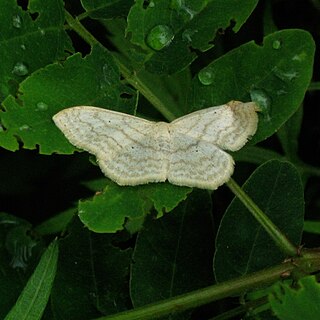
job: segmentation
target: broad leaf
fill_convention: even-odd
[[[114,235],[100,235],[92,233],[83,227],[83,226],[77,219],[70,227],[68,231],[68,235],[60,241],[60,255],[58,265],[58,271],[52,291],[51,305],[54,316],[59,319],[78,320],[85,320],[93,318],[102,314],[110,314],[126,309],[126,306],[130,305],[127,280],[128,276],[131,257],[131,249],[121,250],[112,244],[118,240]]]
[[[193,82],[193,90],[189,96],[189,104],[193,110],[226,103],[231,100],[248,101],[252,100],[258,103],[261,110],[259,120],[259,127],[251,142],[252,144],[265,139],[277,131],[297,110],[303,99],[311,78],[315,46],[312,37],[308,32],[301,30],[284,30],[265,36],[262,46],[250,42],[231,51],[201,70]]]
[[[88,0],[81,0],[81,2],[86,11],[87,15],[94,19],[110,19],[121,16],[125,16],[128,12],[130,8],[133,4],[133,0],[94,0],[96,1]]]
[[[298,148],[298,142],[303,116],[303,109],[301,106],[291,117],[279,130],[277,133],[279,139],[285,154],[288,159],[298,160],[298,154],[297,156]]]
[[[192,193],[185,202],[181,203],[175,210],[156,221],[148,219],[139,234],[137,240],[133,258],[134,262],[132,266],[131,287],[131,296],[135,307],[141,306],[149,303],[167,298],[206,286],[213,282],[212,272],[213,238],[213,231],[211,211],[211,200],[208,192],[197,190]]]
[[[228,208],[221,222],[216,240],[216,251],[214,261],[214,266],[216,278],[219,282],[251,273],[281,262],[285,257],[270,237],[241,202],[236,197]],[[303,189],[299,174],[293,165],[288,162],[284,162],[276,160],[271,160],[258,168],[250,177],[243,186],[243,189],[259,207],[273,222],[294,244],[299,245],[302,233],[304,213],[304,198]]]
[[[48,154],[55,152],[64,153],[72,153],[76,148],[70,144],[54,124],[51,117],[62,109],[77,105],[90,105],[123,111],[129,113],[134,113],[136,101],[135,91],[120,82],[120,76],[119,71],[110,54],[100,47],[94,47],[90,55],[82,58],[80,54],[76,54],[67,59],[64,64],[53,64],[35,73],[22,83],[19,89],[20,93],[17,98],[10,96],[3,103],[5,111],[0,113],[1,120],[6,130],[0,132],[0,143],[3,147],[13,151],[18,149],[17,136],[23,143],[25,149],[35,149],[38,145],[41,153]]]
[[[131,41],[146,50],[146,68],[150,71],[156,73],[168,74],[180,71],[186,67],[196,58],[196,54],[190,48],[205,51],[212,47],[211,43],[218,29],[226,29],[230,24],[231,19],[237,22],[233,28],[236,33],[249,16],[257,4],[258,0],[243,0],[240,2],[236,0],[175,0],[171,1],[165,0],[149,1],[137,0],[135,4],[131,9],[128,16],[128,25],[127,32],[132,34]]]
[[[19,83],[36,70],[48,64],[64,58],[66,54],[65,49],[71,50],[70,42],[64,29],[64,5],[62,0],[47,0],[44,7],[40,1],[30,0],[28,6],[29,10],[25,11],[18,5],[16,0],[1,1],[0,24],[1,35],[0,46],[0,57],[1,61],[0,68],[0,77],[1,81],[0,88],[0,101],[9,94],[15,94]]]

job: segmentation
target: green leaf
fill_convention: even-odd
[[[21,319],[34,320],[41,319],[41,317],[47,304],[51,290],[53,281],[55,276],[58,257],[58,246],[56,241],[53,241],[48,247],[42,256],[37,267],[22,292],[14,306],[5,318],[5,320],[12,320]]]
[[[17,217],[1,212],[0,215],[0,281],[0,297],[1,295],[0,304],[0,319],[4,319],[5,316],[9,311],[12,307],[16,301],[24,286],[28,279],[29,274],[25,272],[21,272],[20,268],[13,268],[12,266],[13,258],[12,253],[8,252],[6,245],[7,240],[7,236],[13,228],[17,228],[19,226],[30,226],[30,224],[26,221]],[[16,240],[20,240],[18,237]]]
[[[278,160],[285,160],[285,157],[278,153],[278,152],[260,147],[254,146],[245,146],[245,147],[238,151],[233,153],[231,153],[233,157],[236,162],[244,162],[251,163],[259,165],[267,161],[275,159]]]
[[[298,154],[297,156],[298,148],[298,141],[302,122],[303,116],[303,109],[301,106],[290,118],[278,131],[277,134],[285,154],[288,159],[298,160]]]
[[[80,320],[85,320],[100,316],[102,314],[110,314],[124,310],[128,305],[130,308],[129,292],[127,280],[129,275],[129,269],[131,258],[132,250],[128,249],[122,250],[114,246],[119,239],[113,235],[107,235],[95,234],[84,228],[79,220],[75,220],[69,227],[67,236],[60,241],[60,255],[58,265],[58,271],[52,291],[51,300],[52,311],[55,317],[59,319]]]
[[[308,220],[304,222],[304,231],[307,232],[311,233],[320,234],[320,221],[312,221]]]
[[[211,200],[210,195],[207,191],[194,190],[187,200],[179,205],[172,213],[168,214],[156,221],[148,219],[139,234],[137,240],[133,258],[134,262],[132,266],[131,285],[131,296],[135,307],[141,306],[149,303],[167,298],[206,286],[212,282],[212,266],[213,244],[213,229],[211,211]]]
[[[0,28],[1,32],[0,49],[1,64],[0,65],[0,101],[9,94],[15,94],[19,83],[36,70],[53,62],[64,58],[66,49],[72,50],[69,39],[63,27],[64,21],[64,5],[62,0],[49,0],[44,3],[34,0],[29,2],[28,11],[25,11],[18,5],[16,0],[8,0],[3,3],[0,15]]]
[[[140,67],[141,53],[137,52],[136,48],[125,36],[126,22],[122,19],[112,19],[114,20],[103,21],[103,23],[111,34],[111,41],[121,54],[117,54],[116,56],[129,70],[134,69],[135,71],[135,80],[140,82],[144,89],[144,94],[147,99],[152,102],[154,108],[158,109],[166,118],[168,120],[172,120],[177,117],[184,115],[190,110],[186,102],[186,90],[191,86],[191,73],[189,69],[186,69],[173,75],[156,76]],[[158,101],[161,101],[161,106],[157,105],[153,99],[156,97]],[[146,112],[151,108],[145,108]],[[149,97],[146,92],[150,93]]]
[[[252,41],[229,52],[200,71],[193,81],[193,88],[188,100],[193,109],[200,109],[214,105],[223,104],[231,100],[247,101],[252,100],[258,103],[261,110],[258,129],[251,142],[253,144],[263,140],[270,136],[275,132],[296,112],[302,101],[311,79],[315,46],[311,36],[307,31],[293,29],[276,32],[264,38],[263,45],[259,46]]]
[[[129,10],[133,3],[133,0],[94,0],[96,1],[88,0],[80,0],[87,13],[91,18],[96,19],[110,19],[121,16],[126,16]]]
[[[235,0],[175,0],[171,1],[165,0],[151,1],[137,0],[135,4],[131,9],[128,16],[128,25],[127,32],[131,34],[131,41],[142,48],[147,52],[145,58],[147,60],[146,67],[149,71],[156,73],[168,74],[180,71],[186,67],[196,58],[196,54],[190,48],[196,49],[201,51],[205,51],[212,47],[211,43],[219,29],[226,29],[230,24],[231,20],[237,21],[233,29],[236,33],[247,19],[257,4],[258,0],[244,0],[240,2]]]
[[[185,199],[192,189],[185,187],[180,187],[165,183],[151,184],[134,187],[122,187],[108,180],[107,185],[103,192],[99,192],[91,199],[79,203],[79,216],[82,222],[92,231],[101,233],[110,232],[115,232],[122,229],[126,219],[133,220],[144,218],[150,211],[153,203],[159,215],[162,215],[162,211],[168,212],[178,205],[178,203]]]
[[[136,92],[120,82],[120,76],[119,71],[110,54],[99,46],[93,48],[91,54],[82,59],[81,54],[76,54],[67,59],[64,64],[53,64],[33,74],[20,85],[18,97],[9,96],[3,104],[6,111],[0,113],[1,120],[6,130],[0,133],[0,143],[3,147],[13,151],[18,149],[17,136],[23,143],[25,149],[34,149],[39,145],[40,153],[49,154],[54,152],[65,153],[72,153],[77,149],[69,143],[52,121],[52,116],[62,109],[77,105],[93,105],[99,107],[104,107],[129,113],[134,113],[136,101]]]
[[[273,311],[280,320],[314,320],[319,318],[320,310],[320,286],[315,276],[311,276],[300,279],[296,288],[292,288],[289,283],[278,283],[273,286],[273,292],[269,296],[269,301]]]
[[[214,261],[214,266],[216,278],[219,282],[254,272],[273,265],[282,261],[285,257],[262,227],[254,218],[236,197],[231,203],[222,219],[216,240],[216,251]],[[293,165],[288,162],[272,160],[257,168],[243,186],[243,189],[248,195],[258,206],[272,221],[294,244],[299,245],[302,233],[304,213],[304,208],[303,189],[299,174]]]
[[[74,207],[70,209],[65,211],[61,213],[50,218],[34,228],[34,231],[43,236],[46,235],[61,233],[66,230],[67,225],[71,222],[72,219],[75,215],[77,211]]]

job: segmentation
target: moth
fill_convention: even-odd
[[[55,123],[71,144],[96,156],[98,164],[105,175],[120,185],[138,185],[153,182],[162,182],[168,180],[171,184],[214,190],[230,179],[234,169],[234,159],[225,151],[236,151],[242,148],[251,136],[255,134],[258,124],[257,105],[253,102],[243,103],[239,101],[230,101],[229,103],[200,110],[181,117],[169,123],[148,121],[144,119],[123,113],[89,106],[77,106],[62,110],[53,117]]]

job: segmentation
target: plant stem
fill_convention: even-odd
[[[269,285],[282,278],[281,275],[288,272],[290,273],[297,267],[291,262],[286,262],[279,265],[254,273],[205,288],[172,298],[163,301],[113,315],[99,318],[95,320],[139,320],[154,319],[165,316],[172,313],[184,311],[193,308],[233,295],[238,295],[249,290],[263,286]]]
[[[160,97],[154,95],[145,82],[131,70],[129,69],[127,65],[120,60],[116,55],[112,55],[119,68],[122,74],[129,84],[139,91],[166,119],[170,121],[175,119],[176,117],[163,103]],[[65,10],[65,17],[68,24],[72,29],[76,32],[91,46],[98,45],[102,46],[102,44],[83,26],[77,18],[73,18],[71,14]]]
[[[99,41],[89,32],[86,29],[78,20],[78,19],[73,18],[71,14],[67,11],[65,9],[65,17],[67,22],[70,27],[90,45],[92,46],[96,45],[100,45]]]
[[[297,249],[286,237],[280,230],[268,217],[254,202],[241,188],[232,178],[226,183],[230,189],[239,199],[252,214],[274,241],[282,251],[286,254],[290,256],[297,256]]]

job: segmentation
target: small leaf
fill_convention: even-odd
[[[82,222],[92,231],[101,233],[110,232],[115,232],[123,228],[126,219],[133,220],[144,218],[150,211],[153,203],[159,215],[162,215],[162,210],[168,212],[178,205],[179,202],[185,199],[192,189],[185,187],[180,187],[172,185],[168,183],[151,184],[135,187],[121,187],[110,181],[109,180],[107,186],[104,191],[96,194],[92,200],[83,201],[79,203],[79,216]]]
[[[214,265],[216,278],[219,282],[254,272],[273,265],[282,261],[285,257],[270,237],[240,201],[236,197],[231,203],[222,219],[216,240],[216,251],[214,261]],[[304,213],[304,208],[303,189],[299,174],[296,168],[288,162],[272,160],[262,165],[257,169],[253,173],[243,186],[244,191],[273,222],[294,244],[299,245],[302,233]]]
[[[131,296],[135,307],[141,306],[149,303],[167,298],[206,286],[212,282],[212,265],[213,235],[210,194],[205,191],[195,190],[186,201],[180,204],[172,213],[168,214],[156,221],[148,219],[138,236],[133,259],[131,282]]]
[[[299,280],[297,288],[293,288],[287,283],[278,283],[273,286],[273,292],[269,294],[269,300],[272,310],[280,320],[314,320],[319,318],[320,312],[320,286],[315,276],[309,276]]]
[[[18,319],[35,320],[41,319],[43,313],[48,301],[52,286],[53,281],[55,277],[58,257],[58,246],[56,241],[53,241],[48,247],[42,256],[37,267],[22,292],[14,306],[5,318],[5,320],[14,320]]]
[[[193,89],[188,99],[190,104],[194,110],[225,103],[231,100],[249,101],[254,99],[261,109],[258,129],[251,141],[251,145],[265,139],[274,133],[296,112],[302,101],[311,79],[315,46],[312,36],[306,31],[293,29],[276,32],[264,38],[263,46],[259,46],[252,41],[229,52],[200,71],[198,75],[193,81]],[[279,48],[274,48],[274,42],[280,43]]]
[[[128,16],[128,25],[127,32],[132,34],[131,41],[147,51],[146,56],[147,61],[146,68],[153,73],[171,74],[180,71],[186,67],[196,58],[196,54],[190,50],[190,48],[205,51],[212,47],[211,43],[219,29],[226,29],[230,24],[231,20],[237,21],[233,29],[237,32],[249,16],[254,9],[258,1],[256,0],[242,0],[241,2],[234,0],[221,0],[171,1],[165,0],[151,1],[137,0],[131,9]]]

